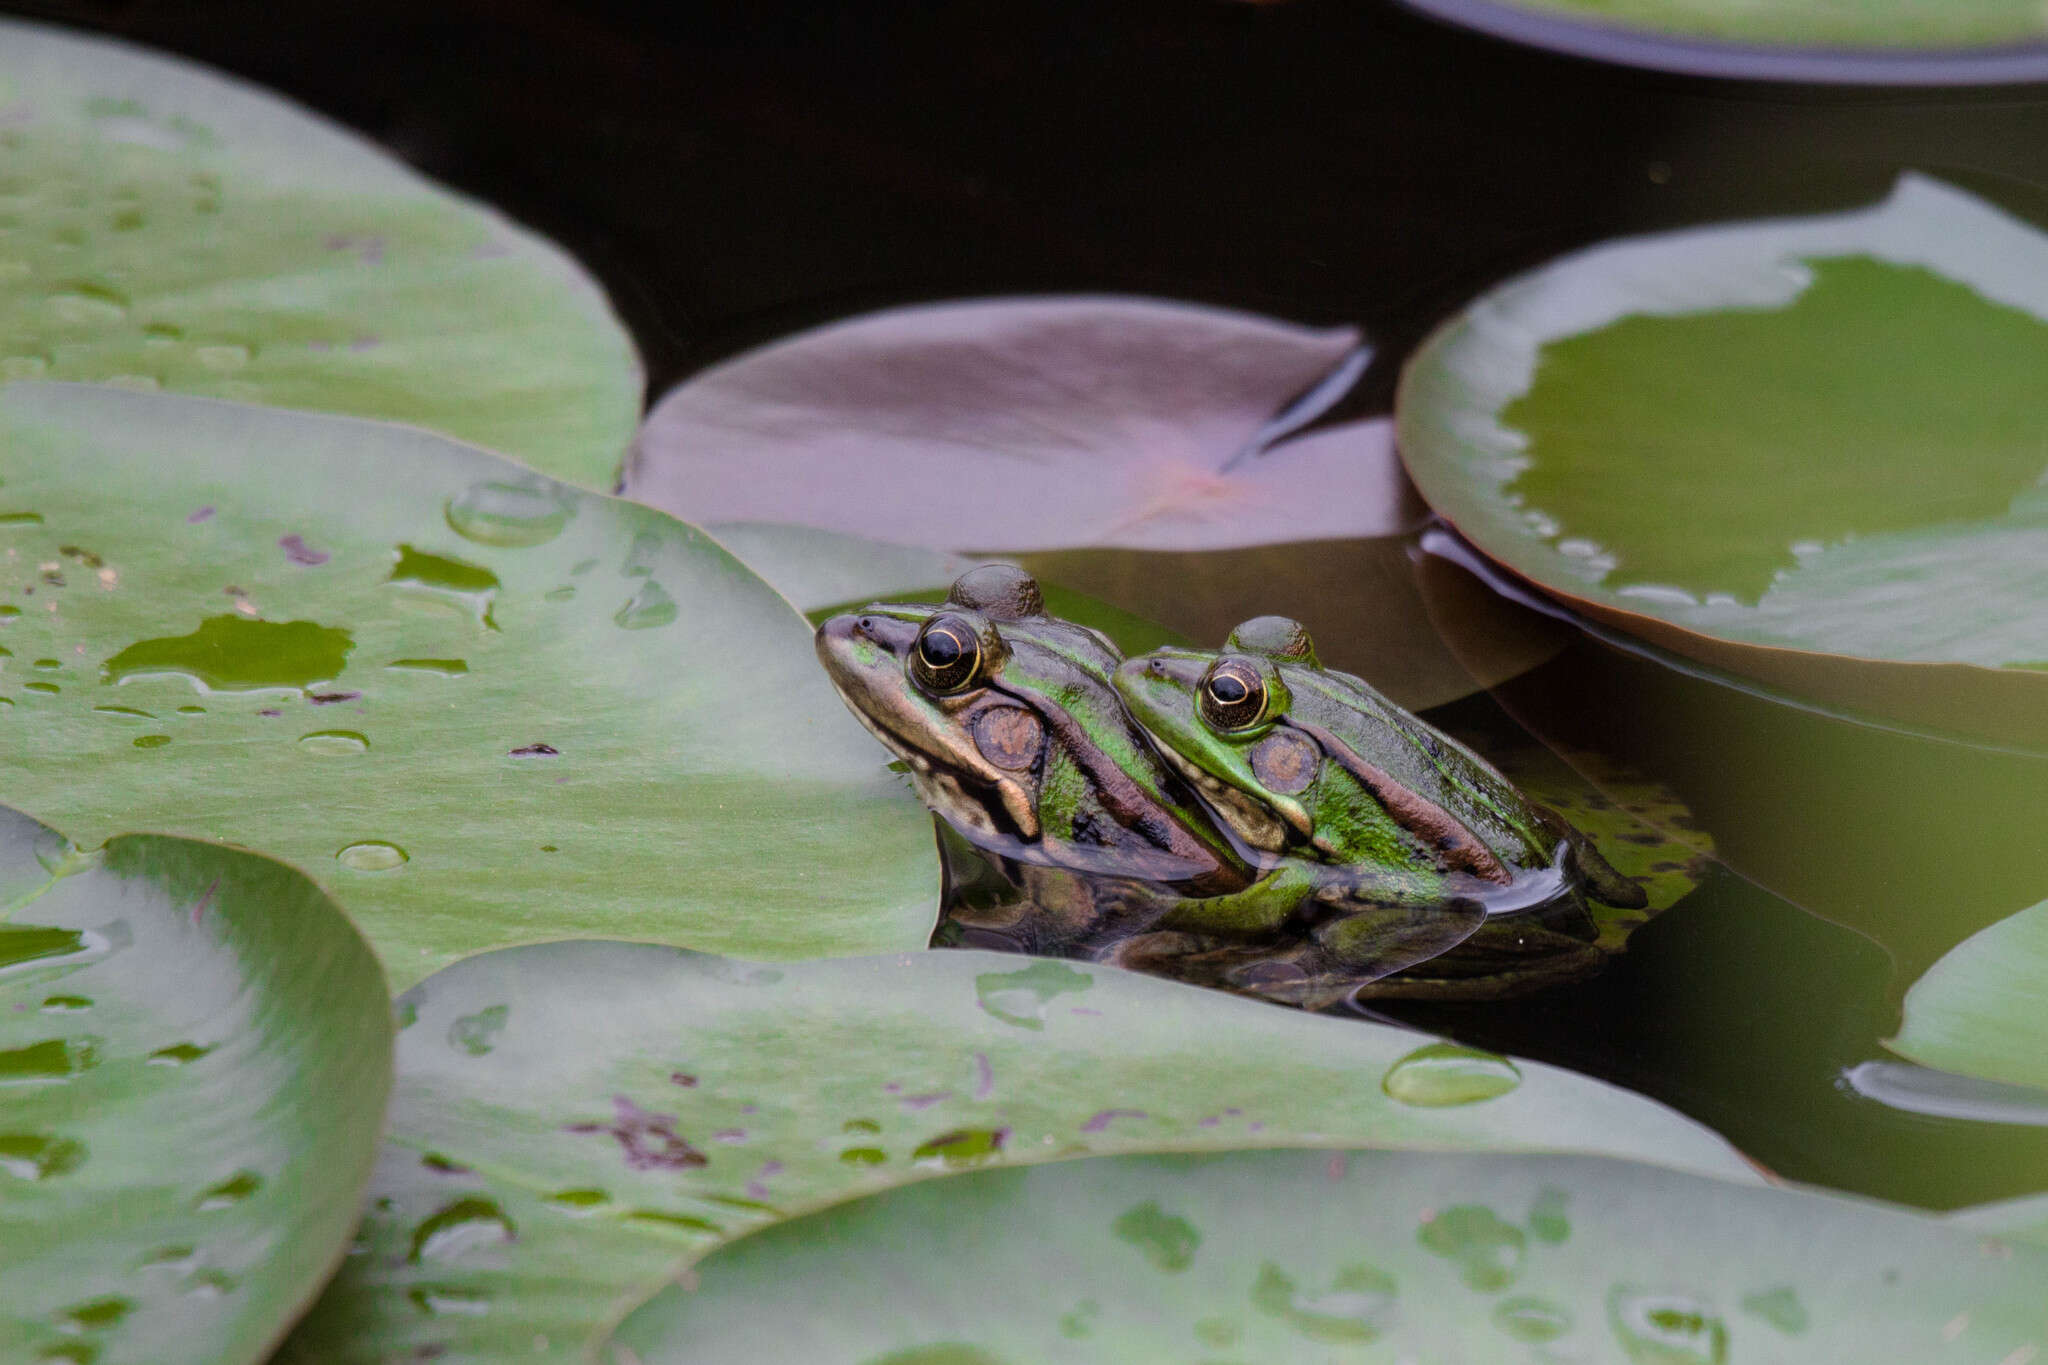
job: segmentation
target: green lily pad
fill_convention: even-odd
[[[635,350],[596,283],[557,248],[485,208],[442,190],[359,138],[280,98],[193,65],[118,43],[10,21],[0,24],[0,379],[86,380],[410,422],[509,452],[567,480],[610,488],[637,419],[642,381]]]
[[[823,1365],[1017,1365],[1030,1361],[1573,1360],[1689,1365],[1768,1360],[2027,1359],[2042,1340],[2040,1297],[2048,1251],[2021,1245],[1987,1257],[1967,1230],[1901,1209],[1786,1189],[1749,1189],[1612,1159],[1335,1151],[1107,1158],[967,1176],[943,1186],[894,1191],[777,1227],[719,1252],[697,1267],[691,1289],[669,1289],[621,1326],[610,1360],[655,1365],[798,1359]],[[1187,1253],[1165,1264],[1126,1229],[1140,1213],[1151,1226],[1170,1221]]]
[[[1959,1210],[1948,1216],[1953,1223],[1991,1237],[2048,1248],[2048,1194],[2010,1200]]]
[[[1958,84],[2041,80],[2048,71],[2048,16],[2028,0],[1890,0],[1845,4],[1830,0],[1775,0],[1766,4],[1730,4],[1723,0],[1404,0],[1417,10],[1503,38],[1603,60],[1667,70],[1741,78],[1855,83]]]
[[[18,385],[0,392],[7,506],[39,518],[0,531],[0,561],[13,569],[1,593],[0,791],[86,842],[134,825],[256,847],[308,869],[353,916],[399,984],[482,947],[568,936],[634,937],[770,958],[923,947],[936,915],[937,869],[928,815],[833,694],[815,660],[809,628],[785,601],[700,533],[651,509],[569,489],[487,453],[409,428],[84,386]]]
[[[0,814],[0,1228],[0,1358],[83,1365],[259,1362],[329,1275],[349,1236],[377,1146],[392,1071],[390,1006],[374,957],[335,906],[299,873],[250,853],[160,836],[127,835],[87,853],[17,813]]]
[[[2039,429],[2047,420],[2048,236],[1981,201],[1923,177],[1906,176],[1884,204],[1848,214],[1692,230],[1595,247],[1502,286],[1441,331],[1410,361],[1399,396],[1401,450],[1426,499],[1490,556],[1585,610],[1686,655],[1816,696],[1946,728],[2041,730],[2048,619],[2037,609],[2048,580],[2048,509]]]
[[[1906,993],[1901,1030],[1886,1045],[1912,1060],[1943,1071],[2048,1091],[2048,1024],[2041,1007],[2043,981],[2048,979],[2048,900],[1974,933],[1935,963]]]
[[[896,1185],[970,1169],[1093,1153],[1358,1143],[1478,1150],[1597,1150],[1744,1181],[1755,1172],[1710,1131],[1654,1103],[1567,1071],[1434,1044],[1407,1030],[1280,1009],[1102,966],[962,951],[764,967],[644,945],[561,942],[473,957],[420,984],[401,1001],[400,1080],[360,1257],[353,1258],[296,1335],[287,1360],[382,1361],[434,1350],[436,1360],[582,1359],[617,1318],[714,1246],[805,1211]],[[1156,1226],[1133,1235],[1172,1240]]]

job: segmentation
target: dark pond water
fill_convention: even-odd
[[[653,392],[746,345],[829,319],[903,301],[1040,291],[1144,293],[1231,305],[1301,321],[1359,323],[1382,349],[1347,411],[1385,411],[1400,358],[1434,325],[1496,280],[1577,247],[1625,232],[1875,203],[1903,168],[1924,170],[2048,223],[2048,90],[1827,90],[1654,75],[1513,48],[1365,0],[1160,0],[1086,6],[997,3],[682,7],[651,17],[631,5],[540,0],[430,6],[386,0],[272,5],[12,2],[0,10],[105,30],[208,61],[283,91],[377,138],[424,170],[549,233],[600,275],[638,336]],[[1959,938],[2048,894],[2048,858],[2036,813],[2048,809],[2048,759],[1822,716],[1577,637],[1547,665],[1431,717],[1460,727],[1505,725],[1621,759],[1674,789],[1714,839],[1722,860],[1689,897],[1642,930],[1598,979],[1513,1002],[1381,1005],[1400,1020],[1610,1078],[1695,1114],[1782,1175],[1936,1206],[1984,1200],[2048,1184],[2048,1128],[1925,1117],[1857,1096],[1843,1074],[1882,1055],[1904,987]],[[1303,616],[1359,617],[1339,580],[1325,602],[1267,604]]]

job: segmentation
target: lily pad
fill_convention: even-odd
[[[1224,310],[1135,298],[1071,297],[969,301],[888,310],[803,333],[716,365],[670,392],[648,416],[626,484],[631,495],[696,521],[773,520],[930,550],[1015,558],[1042,580],[1103,600],[1194,641],[1220,641],[1239,620],[1268,611],[1294,615],[1314,629],[1329,662],[1362,674],[1407,706],[1428,706],[1462,696],[1541,661],[1555,645],[1517,641],[1490,661],[1501,671],[1475,680],[1431,633],[1409,569],[1407,533],[1424,511],[1402,474],[1385,417],[1312,426],[1347,394],[1369,358],[1352,329],[1315,330]]]
[[[2041,1009],[2042,983],[2048,979],[2048,902],[2042,902],[1972,935],[1935,963],[1907,992],[1901,1031],[1886,1045],[1926,1067],[2048,1092],[2048,1020]]]
[[[2021,1242],[2048,1249],[2048,1195],[2039,1195],[1971,1207],[1951,1213],[1950,1220],[1958,1225],[1998,1239]]]
[[[328,1276],[353,1227],[381,1127],[392,1071],[390,1006],[374,957],[333,904],[299,873],[250,853],[160,836],[124,836],[88,853],[12,811],[0,809],[0,1079],[0,1261],[0,1357],[93,1365],[259,1362]]]
[[[1593,58],[1642,67],[1736,78],[1820,82],[1948,85],[2035,81],[2048,77],[2048,20],[2030,0],[1880,0],[1846,5],[1832,0],[1786,0],[1736,5],[1720,0],[1404,0],[1425,13],[1505,39]]]
[[[1334,380],[1339,398],[1359,370],[1359,335],[1350,328],[1313,329],[1218,309],[1134,297],[1058,297],[969,301],[892,309],[799,334],[714,366],[665,395],[647,417],[626,480],[630,495],[698,522],[785,521],[926,548],[1002,552],[1093,546],[1190,550],[1390,532],[1414,518],[1384,422],[1341,427],[1274,444],[1268,428],[1298,397]]]
[[[1625,908],[1594,902],[1587,906],[1599,930],[1598,946],[1617,952],[1635,929],[1679,902],[1698,886],[1715,863],[1713,836],[1698,826],[1689,809],[1670,788],[1594,750],[1573,748],[1563,756],[1530,739],[1508,744],[1496,734],[1485,737],[1453,729],[1474,744],[1527,796],[1562,815],[1568,823],[1587,834],[1615,869],[1643,887],[1649,900],[1643,907]]]
[[[410,422],[501,449],[571,481],[610,488],[638,416],[642,379],[633,345],[595,282],[557,248],[483,207],[442,190],[359,138],[281,99],[203,68],[118,43],[10,21],[0,24],[0,379],[86,380]]]
[[[39,519],[0,531],[0,637],[13,656],[0,661],[0,791],[87,842],[134,825],[259,848],[308,869],[348,909],[400,984],[468,951],[537,939],[605,934],[776,958],[923,947],[936,915],[938,877],[928,815],[837,700],[816,664],[809,629],[788,603],[699,532],[651,509],[566,488],[490,454],[410,428],[85,386],[19,385],[0,392],[7,504]]]
[[[2048,236],[1982,201],[1924,177],[1906,176],[1884,204],[1847,214],[1691,230],[1595,247],[1499,287],[1430,340],[1404,373],[1399,403],[1401,451],[1426,498],[1487,554],[1585,611],[1675,651],[1807,695],[1947,729],[2042,735],[2048,619],[2037,607],[2048,586],[2048,510],[2039,429],[2047,420]]]
[[[1563,1070],[1440,1045],[1397,1027],[1311,1016],[1100,966],[963,951],[763,967],[643,945],[562,942],[478,956],[439,973],[401,1000],[400,1083],[360,1256],[352,1259],[295,1337],[288,1360],[381,1361],[432,1351],[436,1360],[582,1359],[615,1320],[714,1246],[805,1211],[896,1185],[980,1167],[1097,1153],[1356,1143],[1476,1150],[1596,1150],[1743,1181],[1755,1172],[1711,1132],[1657,1104]]]
[[[2039,1304],[2048,1251],[2019,1244],[1987,1257],[1967,1229],[1899,1209],[1788,1189],[1734,1189],[1708,1179],[1612,1160],[1336,1151],[1107,1158],[967,1176],[943,1186],[897,1190],[772,1229],[721,1251],[622,1325],[609,1360],[654,1365],[799,1359],[824,1365],[1005,1365],[1030,1361],[1571,1360],[1697,1365],[1756,1360],[1896,1360],[1924,1350],[1980,1360],[2026,1360],[2043,1342]],[[1131,1224],[1171,1228],[1184,1254],[1165,1262]],[[1001,1293],[966,1293],[963,1286],[992,1282]]]

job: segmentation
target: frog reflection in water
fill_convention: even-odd
[[[1286,617],[1260,617],[1238,626],[1222,651],[1164,649],[1120,665],[1114,680],[1131,713],[1241,843],[1267,856],[1307,858],[1346,869],[1358,897],[1414,907],[1466,901],[1484,908],[1483,921],[1465,941],[1418,971],[1376,983],[1366,995],[1497,996],[1577,975],[1601,961],[1586,898],[1637,909],[1648,903],[1643,889],[1611,867],[1590,840],[1555,813],[1524,798],[1500,773],[1471,750],[1407,712],[1354,675],[1321,668],[1306,629]],[[1242,946],[1221,938],[1206,944],[1184,938],[1143,950],[1211,955],[1223,963],[1243,956]]]
[[[950,934],[956,941],[1049,954],[1099,957],[1302,1004],[1332,1004],[1367,983],[1435,957],[1482,928],[1503,887],[1463,870],[1402,881],[1376,862],[1350,863],[1316,849],[1265,847],[1216,818],[1135,725],[1112,681],[1122,657],[1100,633],[1046,616],[1036,582],[1008,566],[987,566],[962,576],[943,604],[880,604],[826,621],[816,635],[820,658],[848,706],[904,764],[921,795],[945,822],[941,843],[948,856]]]

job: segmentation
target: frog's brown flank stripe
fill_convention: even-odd
[[[1311,736],[1380,803],[1394,820],[1431,847],[1442,851],[1446,865],[1502,885],[1512,884],[1513,878],[1496,856],[1465,825],[1441,807],[1418,794],[1369,761],[1326,728],[1291,717],[1282,722]]]
[[[1055,731],[1087,774],[1105,805],[1120,823],[1144,836],[1171,855],[1210,869],[1191,880],[1200,881],[1228,875],[1228,869],[1213,850],[1175,820],[1157,818],[1156,804],[1145,796],[1136,783],[1103,753],[1079,724],[1057,706],[1033,706],[1049,727]],[[1021,702],[1033,704],[1033,698],[1008,693]]]

